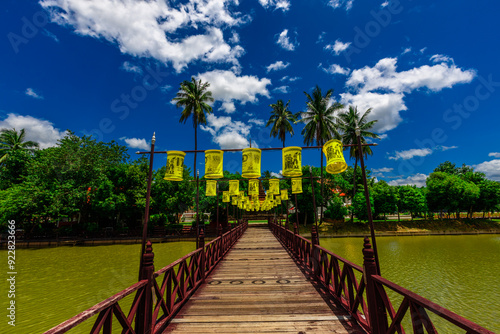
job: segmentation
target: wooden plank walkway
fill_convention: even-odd
[[[198,290],[170,323],[164,333],[365,333],[360,327],[352,322],[346,312],[327,304],[289,255],[268,229],[249,226],[245,233]]]

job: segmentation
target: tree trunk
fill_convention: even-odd
[[[353,206],[354,198],[356,190],[356,177],[355,179],[356,173],[358,159],[357,154],[356,152],[354,171],[353,169],[353,189],[352,198],[351,207]],[[351,209],[351,222],[354,222],[354,213]]]
[[[321,149],[320,148],[321,160],[321,172],[320,176],[321,188],[321,192],[320,211],[320,225],[322,224],[323,220],[323,213],[324,195],[323,174],[323,153]],[[323,144],[324,143],[321,143],[321,147]]]

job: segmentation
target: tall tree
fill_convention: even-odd
[[[305,126],[301,133],[304,137],[304,142],[307,146],[312,145],[316,141],[317,146],[323,146],[326,141],[335,138],[341,139],[340,135],[337,130],[336,119],[336,112],[343,108],[343,105],[338,102],[332,102],[331,97],[333,93],[333,89],[328,90],[323,97],[320,86],[316,86],[311,96],[305,91],[307,111],[300,113],[301,117],[300,122],[305,123]],[[323,154],[321,151],[321,179],[323,179]],[[324,203],[321,203],[321,218],[323,215],[323,207]],[[321,182],[321,194],[323,194],[323,182]]]
[[[360,139],[362,144],[366,143],[366,138],[370,138],[379,139],[378,135],[369,131],[375,124],[378,120],[368,121],[367,119],[372,109],[367,109],[362,115],[358,112],[357,107],[349,106],[348,110],[340,113],[338,116],[338,128],[342,133],[342,140],[343,144],[357,144],[356,128],[360,128]],[[355,159],[355,163],[353,179],[353,189],[352,198],[354,198],[356,192],[355,179],[355,174],[359,157],[359,150],[357,146],[351,146],[350,151],[350,157]],[[362,152],[365,157],[374,154],[369,146],[362,146]],[[351,220],[354,218],[351,215]]]
[[[39,147],[39,143],[32,141],[25,141],[25,136],[26,136],[24,128],[19,131],[19,133],[14,129],[2,129],[0,132],[0,164],[2,164],[14,151],[18,150],[31,151]]]
[[[272,125],[270,136],[274,137],[279,136],[279,137],[283,144],[283,147],[285,147],[285,137],[288,132],[292,137],[294,133],[292,123],[296,123],[298,114],[294,115],[288,108],[290,101],[289,99],[285,106],[282,100],[278,100],[275,104],[271,104],[270,107],[272,108],[271,115],[265,127]]]
[[[210,83],[199,80],[197,81],[193,76],[190,81],[184,81],[180,84],[180,88],[175,98],[172,100],[176,102],[176,107],[183,108],[179,122],[186,123],[187,119],[192,116],[195,140],[195,150],[197,150],[197,131],[198,125],[207,123],[205,113],[212,113],[212,107],[208,104],[213,101],[212,92],[208,90]],[[196,178],[196,158],[197,154],[195,152],[194,159],[194,175]]]

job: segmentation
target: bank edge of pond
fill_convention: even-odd
[[[453,235],[469,235],[492,234],[500,234],[500,229],[496,230],[491,230],[465,231],[440,231],[402,232],[383,232],[375,231],[376,237],[383,237],[406,236],[413,236],[446,235],[446,236]],[[370,231],[359,233],[347,233],[329,234],[319,233],[320,238],[334,238],[363,237],[370,236]],[[312,234],[307,233],[302,235],[303,237],[310,238]]]
[[[27,248],[48,248],[52,247],[77,246],[87,246],[85,247],[121,244],[138,244],[142,243],[142,237],[140,238],[134,238],[98,239],[77,239],[55,240],[28,240],[16,241],[16,249]],[[183,236],[184,237],[169,237],[161,238],[157,237],[147,238],[153,243],[161,243],[183,241],[191,241],[195,242],[196,238]],[[0,240],[0,250],[7,250],[7,240]],[[208,241],[211,239],[205,239]]]

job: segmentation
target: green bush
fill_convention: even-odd
[[[343,219],[346,214],[347,216],[348,212],[348,211],[347,207],[345,207],[341,198],[337,195],[332,198],[330,205],[329,205],[324,213],[324,217],[336,220]]]

